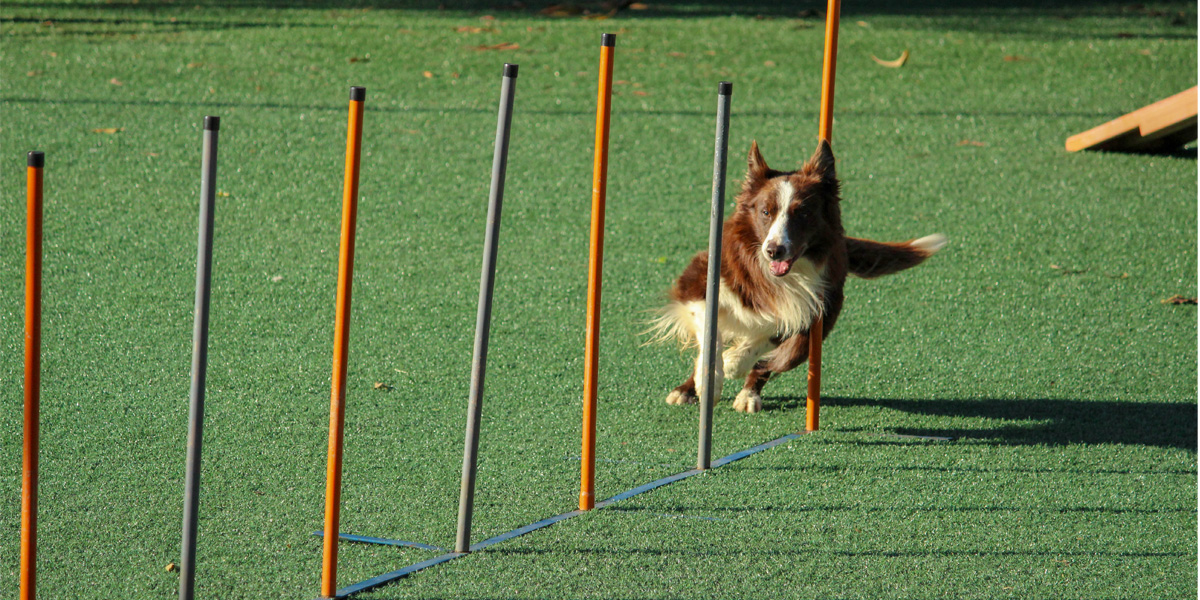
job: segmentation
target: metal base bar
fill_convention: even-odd
[[[470,554],[467,552],[450,552],[364,581],[338,590],[333,598],[341,599],[379,587],[422,570]],[[470,546],[470,551],[475,552],[496,544],[509,540],[591,511],[575,510],[545,519],[488,539]],[[620,501],[704,472],[701,468],[687,471],[656,480],[611,497],[595,504],[594,510],[603,508]],[[807,432],[800,432],[784,436],[713,461],[711,468],[714,469],[798,438]],[[435,547],[417,543],[362,536],[340,534],[338,538],[358,542],[439,550]]]

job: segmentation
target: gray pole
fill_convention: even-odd
[[[712,427],[711,420],[716,382],[715,363],[720,359],[716,351],[718,340],[717,323],[722,237],[723,213],[727,159],[729,112],[732,89],[731,82],[720,82],[718,89],[718,106],[716,132],[708,260],[704,341],[701,359],[703,368],[704,386],[700,403],[699,444],[697,462],[697,469],[709,469],[711,465],[711,441]]]
[[[504,64],[487,219],[470,389],[455,552],[469,553],[478,448],[479,431],[489,335],[498,238],[508,152],[514,87],[519,65]]]
[[[194,595],[194,581],[198,507],[200,487],[200,466],[201,456],[210,296],[213,213],[215,202],[219,117],[206,116],[204,120],[201,192],[194,319],[192,375],[190,397],[182,542],[179,594],[180,600],[191,600]]]

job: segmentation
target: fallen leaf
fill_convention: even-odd
[[[1142,50],[1138,50],[1138,53],[1142,55],[1149,56],[1151,55],[1151,50],[1147,49],[1140,49]]]
[[[270,278],[271,281],[276,283],[282,281],[283,277],[282,275],[275,275]]]
[[[198,62],[191,62],[186,65],[186,68],[192,69],[197,68],[204,66],[204,63]]]
[[[434,76],[432,72],[428,71],[423,71],[422,75],[426,78],[433,78]]]
[[[647,92],[640,90],[635,90],[634,89],[633,94],[639,96],[649,96],[648,92]]]
[[[680,57],[680,58],[688,56],[687,55],[687,54],[682,52],[672,51],[673,52],[668,52],[668,56],[676,57]]]
[[[1164,304],[1183,305],[1198,305],[1198,298],[1188,298],[1177,294],[1160,301]]]
[[[229,197],[231,193],[224,191],[219,191],[215,194],[219,197]]]
[[[474,34],[492,31],[492,29],[483,27],[471,26],[460,26],[455,28],[455,31],[461,33],[472,33]]]
[[[773,67],[777,66],[776,62],[771,60],[768,60],[763,63],[765,67]]]
[[[109,80],[110,84],[119,86],[124,85],[123,82],[120,81],[115,77]]]
[[[382,389],[386,391],[393,389],[392,386],[382,382],[375,382],[372,388],[377,390]]]
[[[25,74],[29,77],[34,77],[38,76],[42,74],[42,71],[38,70],[31,70],[33,71],[29,71]]]
[[[473,49],[478,51],[501,50],[514,50],[520,48],[519,44],[511,42],[506,42],[493,45],[483,45],[474,47]]]
[[[982,142],[971,140],[964,139],[960,141],[955,145],[960,146],[964,146],[971,145],[969,146],[983,147],[987,145]]]
[[[584,14],[581,18],[585,20],[605,20],[609,18],[614,15],[616,11],[615,10],[608,13],[594,14]]]
[[[92,129],[92,133],[111,134],[115,134],[125,130],[122,126],[118,128],[102,128]]]
[[[1018,55],[1007,55],[1002,59],[1007,62],[1016,62],[1021,61],[1028,60],[1026,57]]]
[[[890,68],[900,68],[906,63],[910,56],[909,50],[905,49],[902,53],[900,57],[894,60],[884,60],[872,55],[872,59],[879,65]]]
[[[628,7],[629,9],[634,10],[646,10],[650,7],[647,4],[639,2],[632,2]]]
[[[371,60],[369,55],[366,55],[362,57],[353,57],[349,58],[349,63],[368,62]]]
[[[481,20],[484,21],[494,21],[495,17],[492,15],[485,15],[478,18]]]
[[[173,572],[177,570],[178,568],[176,564],[172,562],[171,562],[166,565],[165,570],[168,572]]]
[[[630,83],[628,80],[617,80],[612,83],[615,85],[626,85]]]
[[[1049,268],[1061,271],[1062,275],[1076,275],[1086,273],[1089,269],[1075,269],[1063,267],[1055,264],[1051,264]]]
[[[869,28],[870,24],[865,21],[856,21],[856,25],[861,26],[859,27]]]
[[[156,157],[160,156],[160,153],[154,152],[148,152],[144,154],[149,157]]]

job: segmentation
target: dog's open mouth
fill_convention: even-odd
[[[788,260],[770,261],[770,270],[774,276],[779,277],[786,275],[792,267],[794,259],[786,259]]]

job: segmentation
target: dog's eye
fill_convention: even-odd
[[[770,213],[769,209],[764,208],[763,210],[762,208],[761,214],[766,217],[770,217]]]

